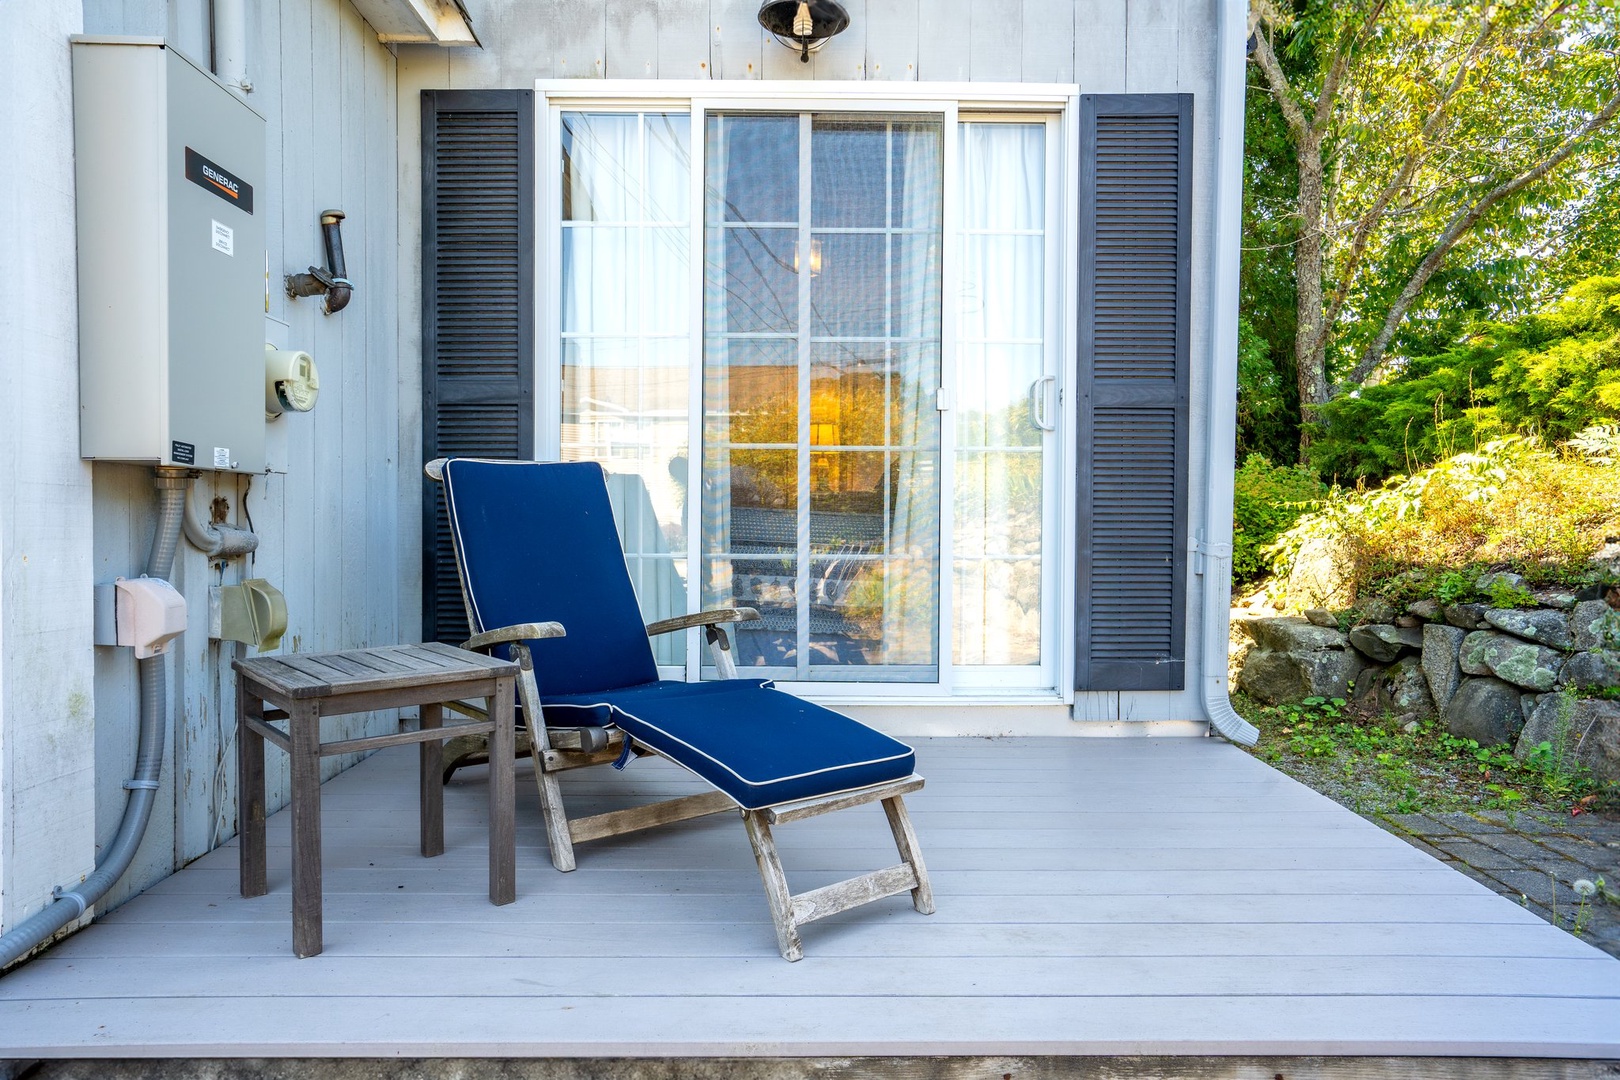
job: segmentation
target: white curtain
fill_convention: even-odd
[[[648,621],[684,612],[687,606],[677,561],[685,558],[686,457],[689,440],[687,373],[690,155],[690,118],[686,114],[568,113],[563,116],[564,171],[561,304],[564,458],[600,461],[613,477],[609,487],[628,564]],[[656,642],[660,663],[680,663],[680,644],[673,638]]]
[[[890,350],[890,361],[900,373],[890,384],[901,400],[891,444],[911,448],[899,453],[891,520],[883,635],[887,663],[918,665],[937,665],[940,577],[939,548],[939,415],[931,390],[939,383],[943,224],[941,215],[943,174],[942,133],[939,123],[895,123],[892,134],[890,170],[897,179],[891,225],[908,230],[892,237],[900,256],[892,260],[890,334],[899,340]]]
[[[962,126],[962,173],[963,267],[959,317],[956,501],[953,540],[957,561],[954,660],[964,664],[1035,664],[1040,657],[1041,434],[1030,418],[1031,389],[1045,371],[1045,128],[1043,124],[967,123]]]

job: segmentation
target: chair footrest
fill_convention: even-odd
[[[859,805],[905,795],[921,789],[925,780],[919,775],[913,774],[902,779],[870,787],[819,798],[786,803],[767,808],[762,811],[770,825],[784,824]]]
[[[790,900],[793,923],[800,925],[887,897],[911,891],[919,885],[917,874],[910,865],[900,864],[792,896]]]

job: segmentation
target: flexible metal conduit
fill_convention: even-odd
[[[55,889],[55,901],[0,938],[0,970],[19,959],[80,917],[120,879],[133,860],[148,823],[159,785],[166,727],[166,656],[159,655],[138,661],[140,701],[137,753],[133,778],[125,783],[130,793],[117,833],[98,861],[95,871],[73,890]],[[183,528],[190,476],[186,468],[159,467],[155,481],[160,500],[157,527],[145,572],[147,576],[168,580]]]
[[[192,545],[210,557],[232,557],[255,552],[259,541],[253,532],[221,524],[205,524],[198,518],[188,492],[182,495],[184,536]],[[185,482],[189,488],[189,479]]]
[[[1216,68],[1217,140],[1214,200],[1214,245],[1209,302],[1211,306],[1211,357],[1206,426],[1206,503],[1203,539],[1226,538],[1206,545],[1203,578],[1203,635],[1200,679],[1204,712],[1216,731],[1235,743],[1251,747],[1258,741],[1259,731],[1234,711],[1227,692],[1228,620],[1220,615],[1230,607],[1231,543],[1234,475],[1230,464],[1234,456],[1240,215],[1245,82],[1244,75],[1247,5],[1236,0],[1221,0],[1219,6]]]

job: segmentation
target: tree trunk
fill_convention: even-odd
[[[1299,220],[1295,265],[1296,295],[1296,343],[1297,385],[1301,410],[1300,453],[1303,461],[1310,442],[1310,424],[1317,419],[1317,407],[1328,401],[1329,393],[1325,370],[1325,353],[1322,238],[1323,234],[1323,173],[1320,138],[1313,133],[1300,141],[1297,150],[1299,189],[1297,204]]]

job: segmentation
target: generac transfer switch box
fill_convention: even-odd
[[[85,458],[249,472],[264,470],[265,130],[264,119],[204,70],[157,38],[73,38],[80,331],[81,453]]]

